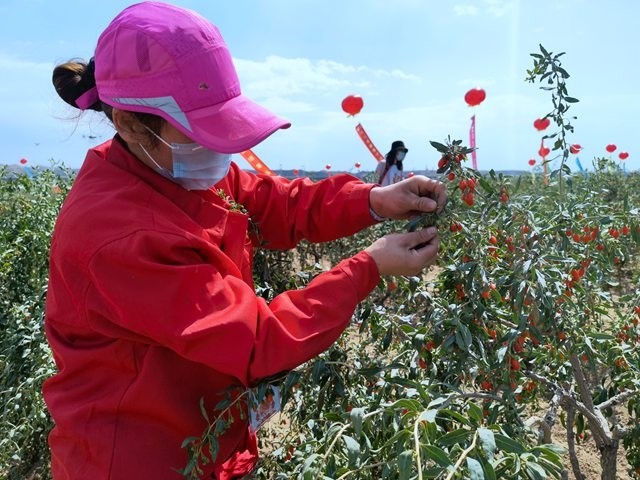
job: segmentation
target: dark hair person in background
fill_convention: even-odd
[[[403,142],[399,140],[392,142],[391,150],[386,154],[384,163],[380,162],[376,169],[375,176],[377,183],[383,186],[387,186],[403,180],[403,161],[408,151]]]
[[[316,243],[351,235],[385,218],[401,219],[443,208],[447,198],[442,183],[417,176],[389,187],[365,184],[350,175],[336,175],[319,182],[248,173],[231,161],[231,154],[251,148],[288,123],[242,95],[230,53],[217,28],[195,12],[158,2],[145,2],[128,7],[113,20],[99,38],[94,59],[88,62],[69,62],[55,68],[52,80],[60,97],[75,108],[102,111],[112,120],[116,133],[112,139],[89,150],[59,215],[52,239],[45,329],[59,371],[44,383],[44,397],[56,425],[50,435],[53,479],[179,479],[188,457],[181,444],[187,437],[200,436],[206,426],[199,404],[210,413],[223,398],[238,397],[262,379],[295,368],[327,349],[347,327],[356,307],[378,283],[381,275],[416,275],[436,259],[439,243],[435,228],[384,236],[357,254],[316,277],[305,288],[280,293],[270,303],[256,295],[251,275],[254,248],[290,249],[303,238]],[[237,402],[231,426],[220,436],[217,456],[205,469],[206,478],[225,479],[240,478],[252,471],[259,455],[246,402]]]

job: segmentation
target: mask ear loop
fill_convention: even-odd
[[[156,171],[164,176],[168,178],[173,178],[173,174],[167,169],[159,165],[149,153],[144,146],[140,143],[138,143],[138,144],[142,150],[146,155],[151,162],[153,163],[157,170]]]
[[[146,130],[153,135],[153,136],[164,144],[173,151],[176,148],[170,144],[160,136],[158,135],[151,129],[146,125],[143,125]],[[142,145],[140,145],[150,158],[151,158],[147,152]]]

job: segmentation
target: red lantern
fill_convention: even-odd
[[[470,90],[465,94],[464,99],[467,104],[472,107],[481,104],[485,100],[486,96],[486,92],[482,89],[475,88]]]
[[[360,162],[356,162],[355,165],[356,169],[360,169],[361,165],[361,163]]]
[[[409,172],[408,177],[409,178],[413,177],[414,176],[414,172]]]
[[[620,152],[619,155],[618,154],[620,160],[625,160],[629,157],[629,153],[627,152]]]
[[[580,144],[572,144],[570,147],[570,153],[573,154],[577,154],[581,151],[582,147]]]
[[[27,159],[23,158],[21,159],[20,160],[20,164],[25,165],[27,163]]]
[[[293,172],[294,175],[297,176],[299,175],[299,171],[298,169],[294,169]]]
[[[331,165],[329,164],[328,163],[325,167],[326,170],[330,170],[331,169]]]
[[[364,103],[362,98],[357,95],[349,95],[343,99],[341,104],[343,111],[350,115],[350,116],[354,116],[360,112],[363,107]]]
[[[614,144],[608,144],[606,147],[606,151],[610,153],[613,153],[617,148],[618,147]]]
[[[530,159],[528,162],[528,163],[530,166],[534,166],[536,164],[536,160],[534,159]]]
[[[547,118],[537,118],[533,123],[534,128],[539,131],[542,131],[549,127],[551,121]]]
[[[550,149],[546,147],[543,146],[539,149],[538,154],[543,158],[545,158],[550,153]]]

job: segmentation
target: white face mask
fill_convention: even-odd
[[[406,152],[399,150],[396,154],[396,159],[397,161],[401,161],[405,158]]]
[[[169,143],[147,128],[152,134],[171,149],[173,172],[159,165],[141,144],[139,144],[143,151],[157,168],[157,172],[188,190],[206,190],[212,187],[226,176],[229,170],[231,161],[231,154],[225,154],[216,152],[203,147],[196,143]]]

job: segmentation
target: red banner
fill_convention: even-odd
[[[378,162],[384,160],[384,157],[375,146],[364,129],[360,123],[358,123],[355,128],[358,135],[368,149],[374,157]]]
[[[247,150],[239,153],[258,173],[270,175],[276,175],[255,153],[250,150]]]
[[[472,159],[472,165],[473,169],[477,170],[477,165],[476,144],[475,121],[475,114],[471,118],[471,124],[469,134],[470,149],[471,148],[473,149],[471,153]]]

